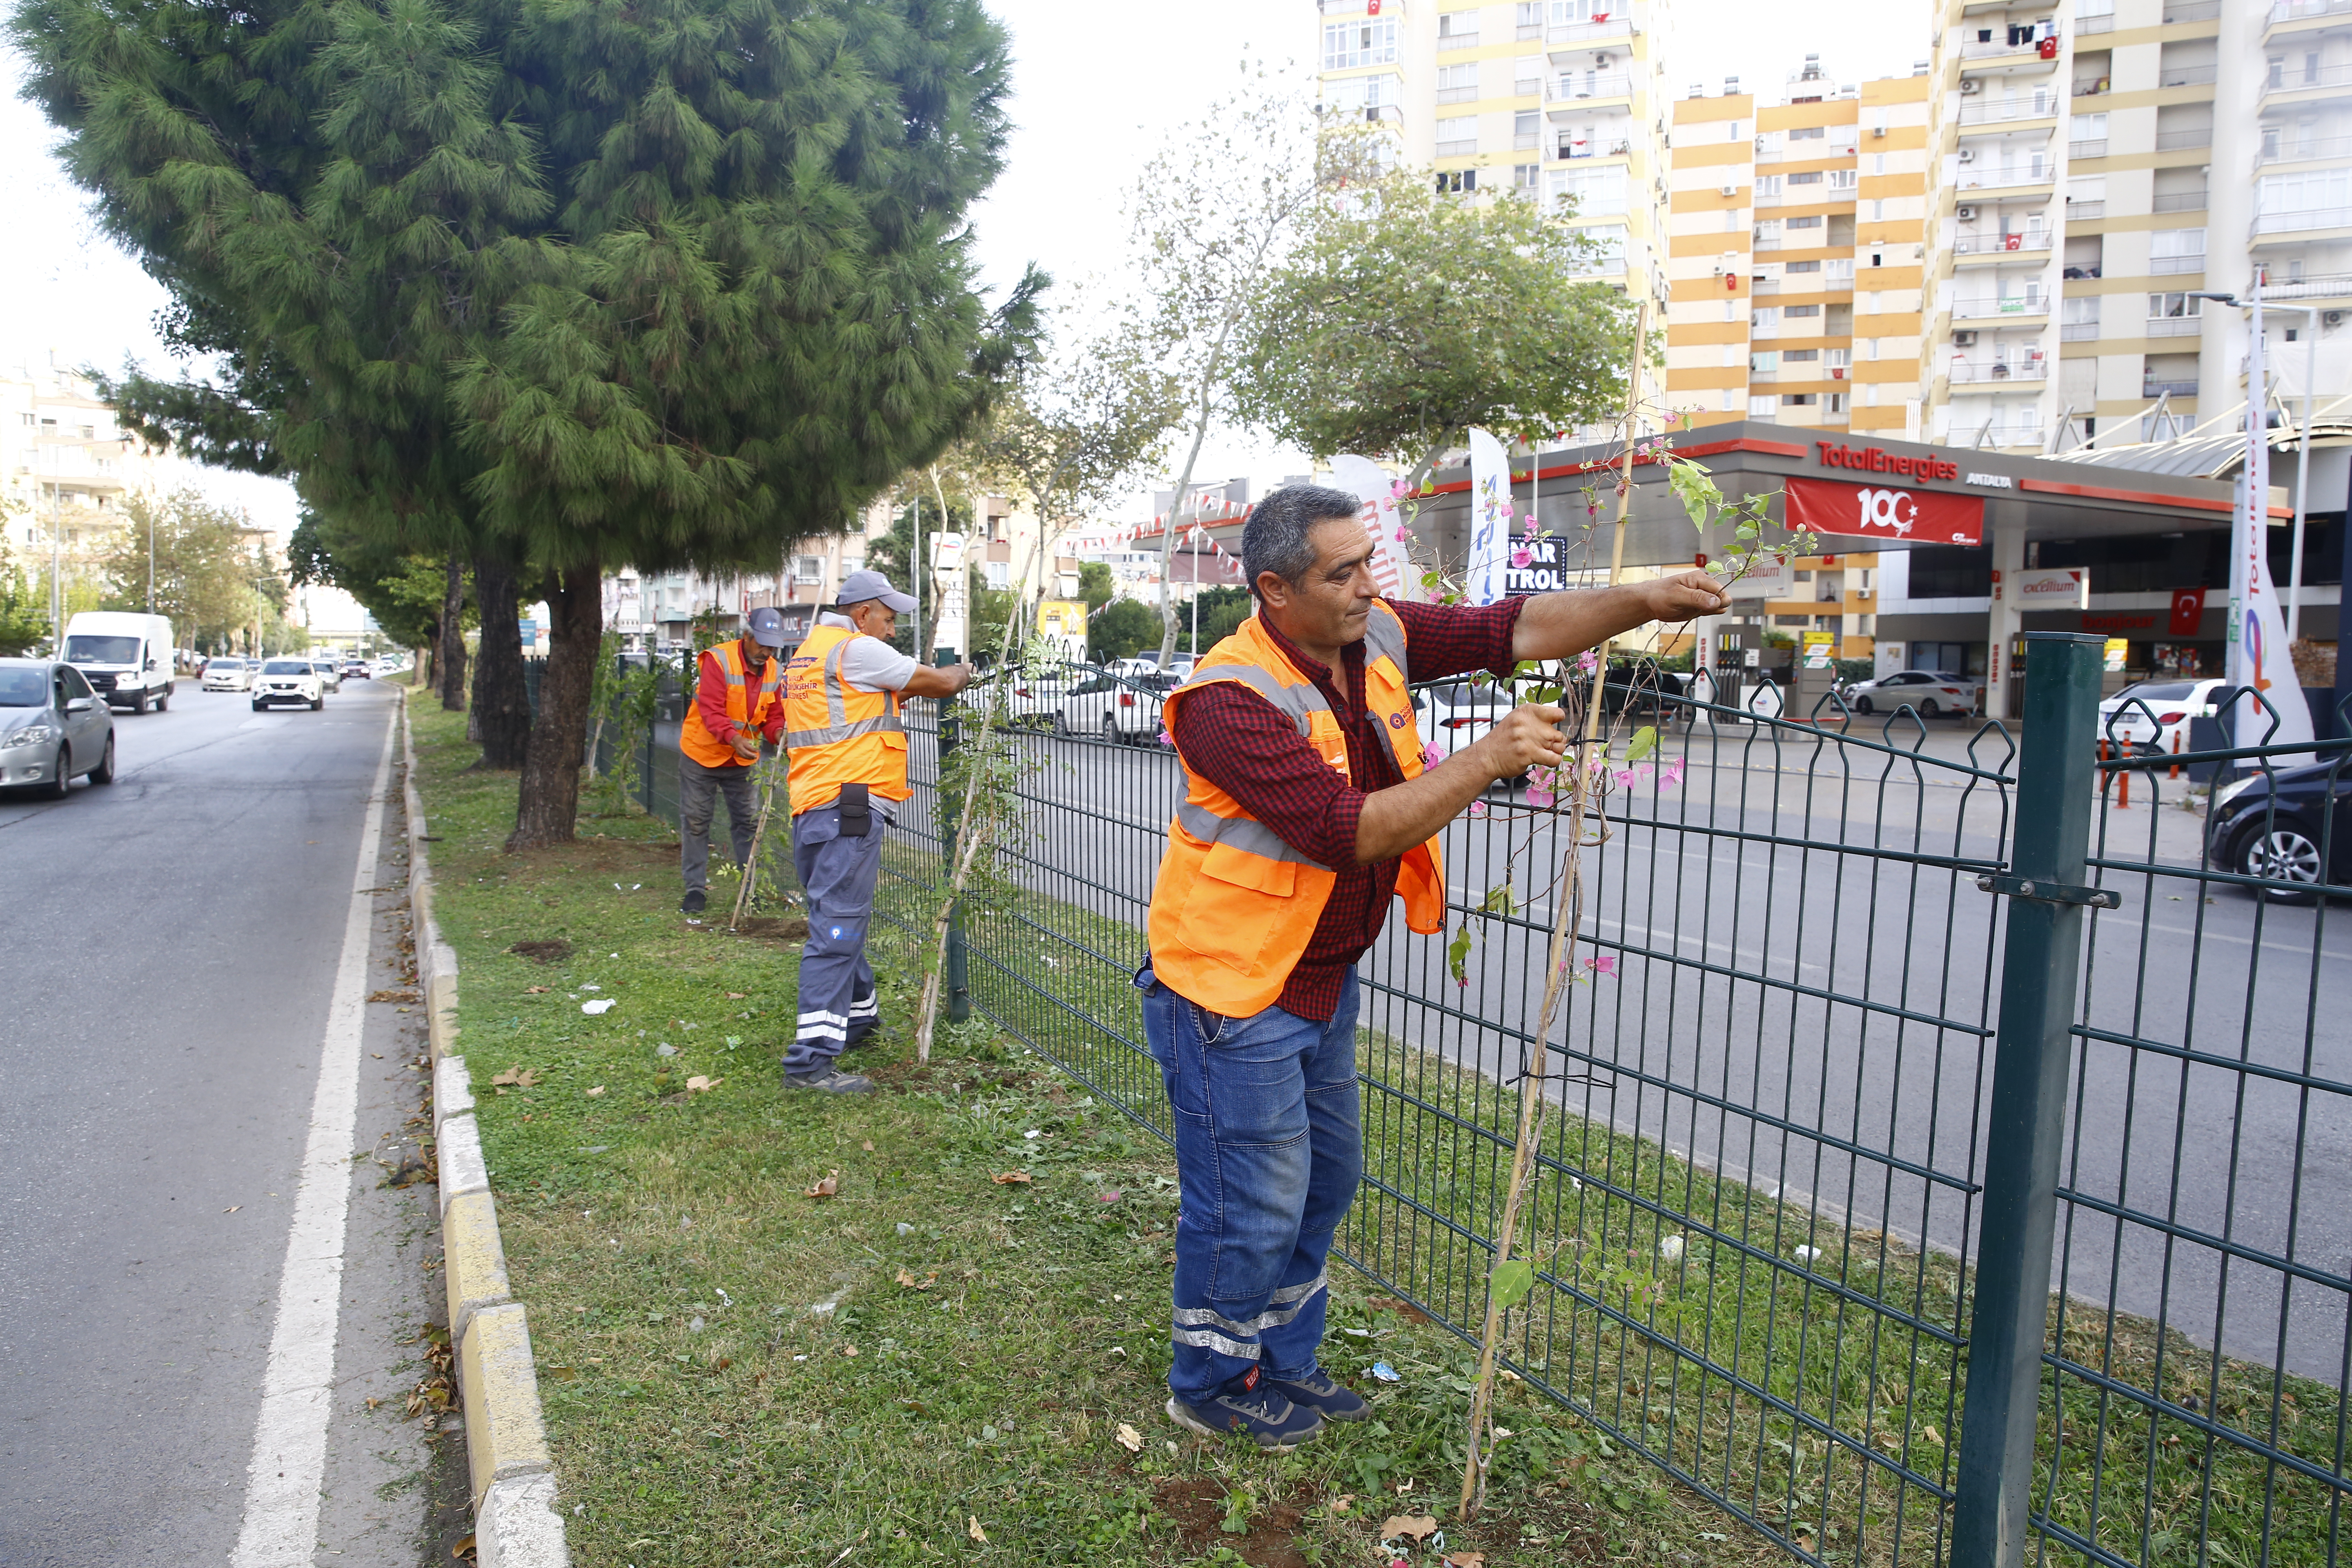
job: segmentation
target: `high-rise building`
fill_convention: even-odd
[[[1666,113],[1663,63],[1670,16],[1667,0],[1508,0],[1494,4],[1444,0],[1318,0],[1320,101],[1326,113],[1357,114],[1393,128],[1404,163],[1431,170],[1441,189],[1463,194],[1515,193],[1552,202],[1573,197],[1572,223],[1601,247],[1595,272],[1650,299],[1658,316],[1665,310]]]
[[[1751,419],[1841,431],[1916,433],[1920,298],[1927,187],[1927,75],[1835,85],[1811,54],[1772,103],[1729,80],[1716,97],[1698,85],[1675,105],[1672,168],[1668,402],[1694,410],[1695,425]]]
[[[2195,297],[2202,290],[2246,296],[2260,270],[2269,299],[2318,307],[2315,318],[2282,314],[2270,342],[2279,391],[2300,392],[2306,360],[2286,343],[2320,331],[2321,389],[2345,386],[2347,342],[2324,313],[2352,302],[2352,0],[2074,0],[2072,10],[1942,0],[1935,47],[1931,142],[1938,164],[1937,209],[1929,226],[1931,307],[1921,373],[1930,408],[1928,437],[1957,446],[2051,451],[2155,439],[2242,417],[2247,325],[2238,310]]]

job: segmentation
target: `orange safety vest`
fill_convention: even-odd
[[[763,676],[755,691],[751,686],[738,641],[733,639],[708,649],[702,657],[715,659],[727,682],[727,715],[738,729],[757,731],[763,726],[781,700],[779,665],[773,658],[766,662]],[[689,691],[679,739],[681,752],[704,766],[749,765],[740,763],[730,746],[714,737],[703,722],[694,700],[695,692]]]
[[[1254,1016],[1276,1001],[1312,936],[1337,879],[1337,870],[1307,858],[1187,763],[1188,792],[1171,822],[1150,905],[1149,931],[1152,969],[1161,983],[1204,1008],[1230,1016]],[[1349,773],[1345,732],[1319,689],[1296,669],[1253,616],[1211,650],[1190,679],[1164,698],[1161,720],[1172,734],[1176,708],[1189,691],[1214,680],[1244,683],[1295,721],[1300,733],[1343,778]],[[1409,780],[1423,772],[1422,746],[1405,673],[1406,636],[1402,620],[1384,604],[1375,603],[1367,636],[1365,695],[1368,710],[1383,721],[1402,775]],[[1412,931],[1433,935],[1444,927],[1444,890],[1439,841],[1433,837],[1403,855],[1397,885]]]
[[[795,815],[835,802],[845,784],[864,783],[873,795],[901,802],[911,795],[907,774],[907,743],[896,692],[866,692],[848,686],[839,674],[842,653],[851,640],[863,635],[852,628],[818,625],[786,663],[783,698],[789,760],[788,786],[791,811]]]

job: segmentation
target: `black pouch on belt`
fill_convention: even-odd
[[[864,838],[870,833],[872,822],[868,784],[862,783],[848,783],[842,786],[838,803],[841,837]]]

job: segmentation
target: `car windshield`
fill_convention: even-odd
[[[276,659],[268,662],[263,668],[262,673],[271,675],[284,675],[296,676],[313,673],[311,666],[308,662],[289,659]]]
[[[134,636],[69,635],[66,640],[65,658],[72,663],[132,664],[138,662],[142,641]]]
[[[49,684],[46,672],[39,668],[18,667],[0,669],[0,708],[32,708],[44,706],[48,699]]]
[[[2172,682],[2168,683],[2144,683],[2127,687],[2110,700],[2126,701],[2136,700],[2150,701],[2169,701],[2186,700],[2194,693],[2195,682]]]
[[[208,670],[227,671],[241,669],[244,666],[241,660],[229,658],[216,658],[210,660],[206,667]]]

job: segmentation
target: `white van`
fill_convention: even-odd
[[[68,622],[62,658],[81,672],[99,695],[111,706],[137,712],[164,710],[174,688],[173,626],[166,617],[140,613],[96,611],[78,613]]]

